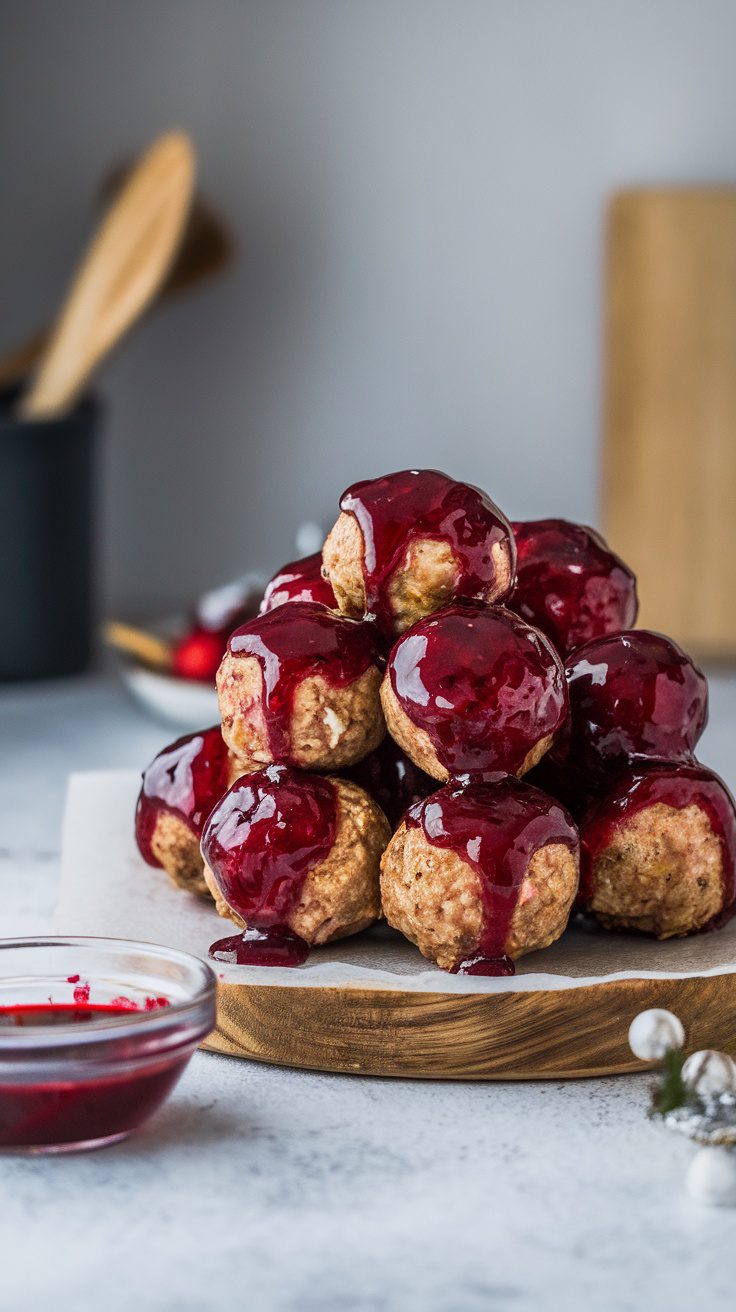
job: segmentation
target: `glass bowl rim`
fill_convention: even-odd
[[[0,984],[17,977],[2,975],[3,954],[9,950],[75,948],[81,955],[90,948],[119,953],[127,951],[156,960],[179,964],[196,975],[191,997],[146,1011],[134,1010],[103,1019],[87,1028],[72,1022],[50,1026],[0,1028],[0,1054],[15,1053],[18,1057],[23,1049],[38,1051],[62,1049],[72,1043],[76,1047],[103,1043],[105,1038],[134,1037],[144,1033],[150,1035],[163,1030],[170,1030],[187,1021],[195,1021],[198,1013],[211,1007],[214,1021],[214,1005],[217,989],[217,977],[207,962],[193,954],[159,944],[138,940],[100,936],[69,936],[61,934],[0,938]],[[43,973],[36,971],[17,979],[44,979]],[[94,972],[89,975],[94,985]],[[131,985],[136,979],[131,975]]]

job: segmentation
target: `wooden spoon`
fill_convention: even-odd
[[[149,632],[118,621],[108,621],[103,628],[102,635],[106,644],[122,655],[129,657],[152,669],[163,672],[171,672],[173,649],[173,643]]]
[[[81,265],[55,327],[35,380],[18,408],[22,419],[49,419],[64,413],[77,399],[95,368],[156,295],[170,268],[182,236],[192,200],[196,159],[190,139],[183,133],[169,133],[158,139],[146,152],[103,221]]]
[[[195,194],[189,217],[177,254],[161,287],[159,300],[168,299],[193,288],[226,270],[232,264],[235,254],[234,238],[226,221],[205,195]],[[50,330],[45,328],[33,333],[10,349],[0,359],[0,388],[19,383],[37,366],[50,341]],[[101,193],[107,208],[117,196],[130,175],[130,166],[113,171],[104,182]]]

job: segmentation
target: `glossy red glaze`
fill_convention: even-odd
[[[408,549],[419,539],[432,539],[446,542],[451,548],[457,564],[456,596],[483,600],[496,582],[497,573],[492,551],[498,544],[506,543],[510,554],[512,577],[515,558],[513,537],[509,523],[497,506],[477,487],[454,481],[445,474],[432,470],[409,470],[354,484],[341,497],[340,508],[358,521],[364,544],[363,572],[366,596],[366,613],[375,617],[385,632],[393,631],[393,618],[389,590],[394,574],[404,566]]]
[[[437,781],[418,769],[399,747],[391,737],[387,735],[380,747],[354,766],[340,771],[340,776],[353,781],[365,790],[377,802],[393,827],[397,826],[408,806],[437,790],[439,786]]]
[[[570,716],[568,726],[553,754],[555,759],[586,779],[586,790],[600,789],[615,774],[638,759],[689,760],[708,720],[708,688],[704,674],[673,640],[645,630],[634,630],[591,641],[572,654],[565,667],[570,699]]]
[[[428,734],[440,763],[453,775],[466,773],[476,777],[495,772],[517,773],[531,749],[543,738],[558,731],[567,713],[567,695],[562,664],[548,638],[503,607],[486,608],[458,602],[416,623],[393,647],[388,666],[392,688],[401,706],[413,724]]]
[[[283,927],[273,927],[266,930],[250,929],[238,934],[226,937],[212,944],[209,951],[210,957],[221,963],[269,967],[296,967],[304,964],[309,955],[309,944],[293,932]]]
[[[712,771],[698,763],[640,765],[619,775],[610,790],[589,812],[580,825],[582,862],[581,899],[583,903],[592,895],[592,880],[594,864],[610,844],[618,828],[647,807],[660,803],[679,810],[694,804],[704,811],[721,844],[724,881],[722,909],[712,926],[723,924],[733,913],[736,900],[736,809],[733,798],[723,781]]]
[[[529,863],[537,851],[550,844],[562,844],[578,855],[578,835],[571,818],[562,806],[540,791],[510,776],[499,776],[494,780],[479,784],[451,783],[409,809],[405,818],[408,827],[421,827],[425,839],[433,846],[453,852],[477,871],[483,910],[483,928],[477,950],[473,956],[456,967],[457,973],[485,975],[512,974],[515,968],[507,953],[509,933]]]
[[[329,608],[336,608],[337,604],[331,585],[321,575],[322,559],[320,552],[285,565],[271,580],[267,585],[260,608],[260,613],[264,614],[285,603],[306,601],[324,605]]]
[[[296,690],[306,677],[318,675],[334,687],[347,687],[380,660],[376,634],[373,625],[349,619],[314,603],[294,602],[257,617],[235,631],[230,638],[227,649],[236,657],[254,656],[261,668],[264,688],[262,707],[270,750],[275,761],[290,763],[291,717]]]
[[[265,935],[274,949],[287,935],[294,939],[288,920],[298,904],[305,879],[310,871],[326,859],[334,844],[337,827],[337,792],[331,779],[295,772],[284,766],[271,766],[238,780],[216,806],[206,824],[202,840],[202,853],[227,904],[241,916],[249,930],[261,931],[260,939],[245,938],[238,960],[252,960],[257,954],[265,965]],[[233,952],[232,942],[214,944],[211,953]]]
[[[166,1097],[180,1076],[189,1058],[189,1053],[177,1057],[95,1079],[39,1083],[3,1083],[0,1071],[0,1147],[32,1147],[89,1142],[121,1136],[138,1127]],[[74,1006],[49,1004],[0,1008],[0,1031],[17,1028],[40,1030],[61,1025],[93,1026],[97,1023],[130,1014],[131,1006]],[[130,1037],[130,1063],[145,1062],[146,1037]]]
[[[528,622],[538,627],[549,637],[563,657],[587,641],[632,627],[636,619],[638,604],[635,576],[619,557],[610,551],[602,537],[591,528],[558,518],[512,524],[517,550],[517,581],[508,605]]]
[[[227,749],[218,725],[200,732],[184,736],[162,751],[145,771],[136,811],[135,836],[141,854],[151,866],[161,866],[150,847],[158,816],[163,812],[170,813],[185,823],[198,839],[211,809],[222,796],[227,786],[229,765]]]

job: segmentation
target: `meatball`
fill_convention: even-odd
[[[383,855],[381,866],[382,905],[387,921],[413,942],[425,956],[444,969],[467,974],[507,974],[513,970],[512,962],[524,954],[549,946],[564,932],[577,891],[579,867],[578,836],[570,816],[560,805],[535,788],[508,776],[489,783],[448,785],[411,807]]]
[[[503,607],[484,608],[467,603],[456,603],[419,622],[395,643],[380,693],[389,732],[420,769],[442,782],[459,773],[478,777],[499,772],[522,775],[542,758],[567,717],[567,695],[562,662],[545,636]]]
[[[163,750],[145,770],[136,809],[135,834],[137,845],[145,861],[154,867],[163,867],[174,884],[186,890],[207,896],[200,847],[201,834],[209,813],[225,792],[238,769],[229,753],[218,726],[184,736]]]
[[[331,584],[341,611],[356,618],[366,614],[375,618],[384,634],[400,634],[419,619],[443,607],[455,597],[471,598],[488,603],[504,599],[514,582],[515,550],[510,525],[499,509],[482,491],[433,470],[409,470],[353,485],[340,498],[341,513],[323,548],[324,572]]]
[[[391,737],[387,736],[377,749],[357,764],[342,772],[343,776],[362,787],[380,806],[393,828],[397,826],[407,808],[438,788],[438,782],[420,770]]]
[[[322,557],[320,552],[285,565],[271,580],[266,587],[259,613],[263,614],[285,603],[299,601],[314,602],[335,609],[337,605],[331,585],[322,575]]]
[[[563,657],[587,641],[632,627],[636,620],[638,605],[635,576],[619,557],[612,553],[600,535],[590,528],[558,518],[512,524],[517,550],[517,581],[508,606],[547,635]]]
[[[701,670],[670,638],[644,630],[633,630],[595,640],[574,651],[565,666],[570,702],[570,720],[552,755],[572,775],[582,776],[585,789],[596,791],[606,788],[616,773],[638,760],[689,761],[708,720],[708,684]]]
[[[613,787],[580,823],[583,872],[580,901],[608,928],[638,930],[661,939],[690,934],[716,921],[721,924],[733,914],[736,897],[736,814],[731,794],[716,774],[699,764],[662,764],[637,767],[620,775]]]
[[[224,739],[246,772],[275,761],[306,769],[329,770],[351,765],[376,748],[386,732],[379,697],[381,671],[374,626],[351,620],[315,603],[294,602],[251,620],[232,634],[216,678]]]
[[[380,916],[379,859],[390,837],[390,825],[376,803],[357,785],[338,779],[298,773],[284,766],[271,766],[238,780],[215,807],[203,832],[202,847],[207,879],[219,913],[243,927],[267,933],[287,929],[309,945],[321,944],[356,933],[373,923]]]

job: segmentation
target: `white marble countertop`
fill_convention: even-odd
[[[640,1077],[561,1083],[471,1085],[397,1081],[300,1073],[198,1053],[167,1106],[137,1138],[97,1153],[52,1159],[0,1158],[0,1312],[69,1312],[91,1304],[112,1312],[199,1312],[242,1305],[260,1312],[497,1312],[588,1312],[591,1307],[621,1312],[731,1311],[734,1297],[730,1255],[736,1232],[736,1211],[705,1210],[687,1197],[683,1181],[691,1146],[646,1121],[647,1080]],[[112,683],[102,677],[60,685],[25,686],[0,692],[0,933],[4,936],[43,930],[53,910],[65,779],[71,770],[142,766],[167,739],[167,729],[145,718]],[[712,680],[711,719],[700,756],[735,784],[736,683],[721,675]]]

